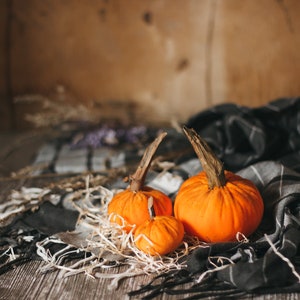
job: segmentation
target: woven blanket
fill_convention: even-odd
[[[223,296],[241,296],[247,292],[256,294],[267,293],[275,293],[281,291],[300,292],[299,260],[300,230],[300,174],[288,169],[281,164],[271,161],[254,164],[242,170],[238,174],[253,181],[259,189],[264,200],[265,210],[263,221],[253,237],[246,241],[208,244],[193,251],[186,259],[187,267],[180,271],[171,273],[165,276],[161,276],[155,281],[137,291],[130,293],[134,295],[148,293],[147,298],[155,297],[159,293],[177,294],[194,293],[196,299],[210,295]],[[178,289],[178,284],[193,282],[194,286]]]
[[[46,263],[44,271],[55,268],[62,270],[65,263],[78,259],[82,262],[68,267],[69,272],[75,274],[89,271],[93,277],[101,277],[100,267],[128,265],[128,271],[115,277],[114,286],[120,279],[141,274],[154,273],[154,279],[147,285],[136,291],[129,291],[129,295],[151,299],[162,293],[186,295],[192,293],[194,299],[210,296],[224,296],[238,297],[242,295],[280,292],[300,292],[300,255],[299,251],[300,235],[300,167],[299,163],[300,139],[300,99],[280,99],[260,108],[252,109],[231,104],[220,105],[199,113],[188,120],[186,125],[195,129],[204,137],[224,163],[227,169],[253,181],[260,191],[265,204],[264,217],[257,231],[248,239],[243,238],[235,242],[207,244],[187,236],[180,248],[166,257],[154,259],[136,250],[131,235],[121,234],[119,228],[112,228],[107,219],[106,211],[107,205],[115,191],[126,188],[120,173],[108,182],[106,173],[79,179],[77,186],[72,188],[67,184],[46,189],[31,188],[16,192],[0,208],[2,224],[0,228],[0,274],[31,259],[41,259]],[[184,180],[200,171],[202,167],[191,150],[181,155],[153,170],[148,174],[146,184],[162,190],[173,198]],[[161,153],[174,151],[174,147],[179,146],[181,150],[190,147],[181,134],[173,131],[168,142],[160,148]],[[12,253],[19,254],[13,258]]]

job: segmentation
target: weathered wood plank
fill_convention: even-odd
[[[0,126],[1,130],[11,130],[14,126],[14,122],[13,117],[14,111],[11,86],[11,52],[10,54],[12,43],[11,27],[12,15],[12,1],[0,1],[0,104]]]
[[[0,299],[4,300],[15,299],[25,300],[37,299],[41,300],[46,299],[62,299],[66,300],[81,299],[125,299],[126,293],[137,288],[142,284],[149,283],[150,276],[139,276],[123,280],[120,284],[119,288],[114,290],[109,290],[109,280],[105,279],[94,279],[83,274],[78,275],[65,278],[61,278],[59,271],[42,274],[39,270],[43,263],[38,261],[32,261],[11,271],[0,277]],[[291,294],[286,294],[266,295],[254,297],[250,296],[242,299],[273,300],[296,300],[300,298],[300,294],[295,293]],[[172,296],[163,294],[155,299],[165,300],[178,299],[178,296]],[[131,299],[139,299],[134,297]],[[115,269],[116,273],[119,270]]]
[[[78,104],[85,104],[89,109],[89,119],[93,116],[99,118],[119,118],[126,121],[138,120],[155,122],[160,121],[168,122],[172,119],[184,120],[192,114],[214,104],[230,101],[245,105],[255,106],[263,104],[275,98],[285,96],[298,96],[300,92],[298,79],[300,74],[299,1],[295,0],[285,1],[264,0],[266,1],[237,0],[225,1],[211,0],[169,1],[143,1],[133,0],[128,3],[120,0],[102,1],[89,0],[89,5],[80,2],[48,1],[26,0],[13,2],[10,31],[12,43],[10,51],[11,61],[10,66],[12,96],[16,97],[31,94],[40,94],[40,98],[47,97],[51,102],[56,103],[62,119],[66,116],[66,104],[78,110],[77,116],[83,118]],[[20,128],[28,123],[24,119],[25,115],[44,111],[43,106],[34,101],[26,103],[15,102],[16,125]]]

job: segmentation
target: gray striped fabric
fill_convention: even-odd
[[[265,205],[265,211],[263,220],[259,228],[247,243],[215,243],[206,248],[197,248],[187,259],[187,270],[163,275],[138,291],[133,291],[130,295],[139,295],[144,294],[146,299],[151,299],[162,293],[178,295],[188,293],[195,293],[190,299],[198,299],[210,296],[223,297],[240,297],[245,293],[261,294],[266,293],[291,292],[300,292],[300,166],[300,98],[292,99],[279,99],[257,109],[252,109],[231,104],[223,104],[204,111],[194,116],[187,122],[187,126],[195,129],[210,145],[225,164],[225,168],[253,181],[261,192]],[[199,275],[220,264],[220,257],[227,258],[233,263],[212,273],[200,284],[195,283]],[[178,287],[184,283],[194,281],[195,285],[186,289]]]
[[[136,291],[132,291],[129,295],[144,295],[145,299],[151,299],[162,293],[181,295],[194,292],[194,296],[187,299],[200,299],[208,296],[238,298],[246,294],[257,294],[285,292],[300,292],[300,209],[300,174],[277,162],[271,161],[263,161],[249,166],[242,170],[238,174],[253,181],[261,192],[265,206],[264,216],[260,226],[253,236],[249,238],[249,242],[238,242],[216,243],[211,244],[206,247],[200,247],[193,251],[186,259],[187,269],[161,275],[147,285]],[[200,283],[196,283],[200,275],[207,271],[214,270],[217,266],[222,268],[211,273]],[[183,283],[195,283],[191,288],[190,284],[185,290]]]

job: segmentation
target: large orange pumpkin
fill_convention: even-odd
[[[187,233],[199,237],[200,240],[207,242],[219,242],[232,241],[236,240],[237,234],[240,233],[247,237],[255,231],[260,223],[262,218],[264,207],[262,198],[258,190],[252,182],[228,171],[224,171],[223,165],[211,150],[205,141],[200,138],[194,130],[184,127],[184,131],[190,141],[202,164],[203,171],[196,175],[189,178],[182,184],[175,199],[174,208],[175,217],[182,222]]]
[[[165,131],[155,139],[153,143],[148,146],[136,171],[133,175],[129,177],[130,183],[129,187],[125,190],[118,193],[114,196],[108,205],[108,212],[111,222],[117,223],[121,225],[125,225],[124,229],[128,232],[141,224],[150,219],[148,208],[148,200],[151,196],[153,199],[153,205],[157,216],[160,215],[172,215],[173,210],[172,201],[167,195],[160,191],[144,185],[145,178],[155,152],[161,142],[166,135]]]

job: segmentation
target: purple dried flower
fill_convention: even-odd
[[[103,146],[115,146],[119,145],[123,143],[127,143],[134,144],[139,142],[147,133],[147,128],[144,126],[137,126],[125,128],[115,128],[104,125],[100,128],[98,128],[91,131],[83,134],[78,138],[78,134],[73,140],[70,145],[75,148],[79,148],[90,147],[95,148]]]

